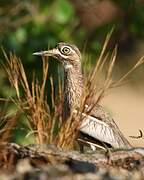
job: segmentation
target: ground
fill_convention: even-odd
[[[116,88],[110,91],[108,95],[103,99],[103,104],[113,116],[117,124],[122,131],[126,137],[131,143],[134,146],[144,146],[144,139],[133,139],[128,136],[138,136],[139,134],[139,129],[143,131],[144,133],[144,125],[143,127],[144,121],[144,95],[143,90],[144,88],[140,85],[137,84],[135,87],[130,85],[127,85]]]

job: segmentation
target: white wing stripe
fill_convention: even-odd
[[[84,119],[80,128],[80,131],[86,134],[87,134],[92,137],[104,142],[106,142],[112,145],[112,146],[119,147],[118,143],[115,139],[114,137],[114,133],[112,129],[104,122],[100,120],[95,117],[89,116],[91,115],[87,115],[84,113],[81,114],[84,116]]]

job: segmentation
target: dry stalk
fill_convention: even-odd
[[[19,115],[18,113],[16,114],[12,117],[5,118],[5,116],[3,119],[3,117],[0,119],[1,123],[0,136],[0,142],[10,141],[8,140],[10,139],[12,135],[12,132],[16,127],[17,122]]]
[[[7,61],[7,65],[5,65],[5,68],[8,75],[9,80],[12,86],[15,88],[17,97],[14,101],[18,106],[21,112],[24,112],[29,121],[29,127],[31,130],[31,135],[32,133],[35,135],[37,143],[42,144],[48,141],[48,136],[47,129],[49,125],[50,127],[49,123],[51,124],[50,120],[49,122],[50,114],[49,109],[47,104],[45,100],[44,90],[45,88],[46,81],[48,70],[48,62],[43,59],[43,77],[42,84],[39,83],[38,80],[33,80],[31,87],[30,86],[28,82],[26,74],[23,66],[20,60],[14,55],[10,54],[9,58],[5,55]],[[24,91],[23,96],[19,95],[22,94],[19,92]]]

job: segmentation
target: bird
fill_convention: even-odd
[[[75,109],[80,108],[81,100],[82,95],[84,87],[84,83],[82,71],[82,67],[81,63],[82,59],[81,53],[77,46],[74,45],[69,43],[61,42],[60,41],[55,48],[49,50],[36,52],[32,54],[34,55],[45,56],[50,56],[57,60],[62,64],[64,71],[64,86],[63,90],[64,92],[64,96],[62,112],[62,116],[63,120],[67,120],[70,116],[73,109]],[[85,116],[84,120],[83,120],[79,129],[81,135],[79,139],[80,143],[84,141],[91,146],[92,150],[96,150],[99,145],[102,149],[109,148],[114,148],[112,149],[122,148],[126,149],[132,147],[128,140],[126,139],[120,130],[111,116],[105,110],[101,105],[97,104],[92,108],[91,113],[87,115],[83,113],[83,116]],[[86,104],[88,110],[91,106]],[[93,141],[89,141],[90,138]],[[95,142],[97,143],[92,143]]]

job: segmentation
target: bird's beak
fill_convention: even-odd
[[[46,51],[42,51],[33,53],[33,55],[44,56],[54,56],[55,52],[54,54],[54,50],[48,50]]]

